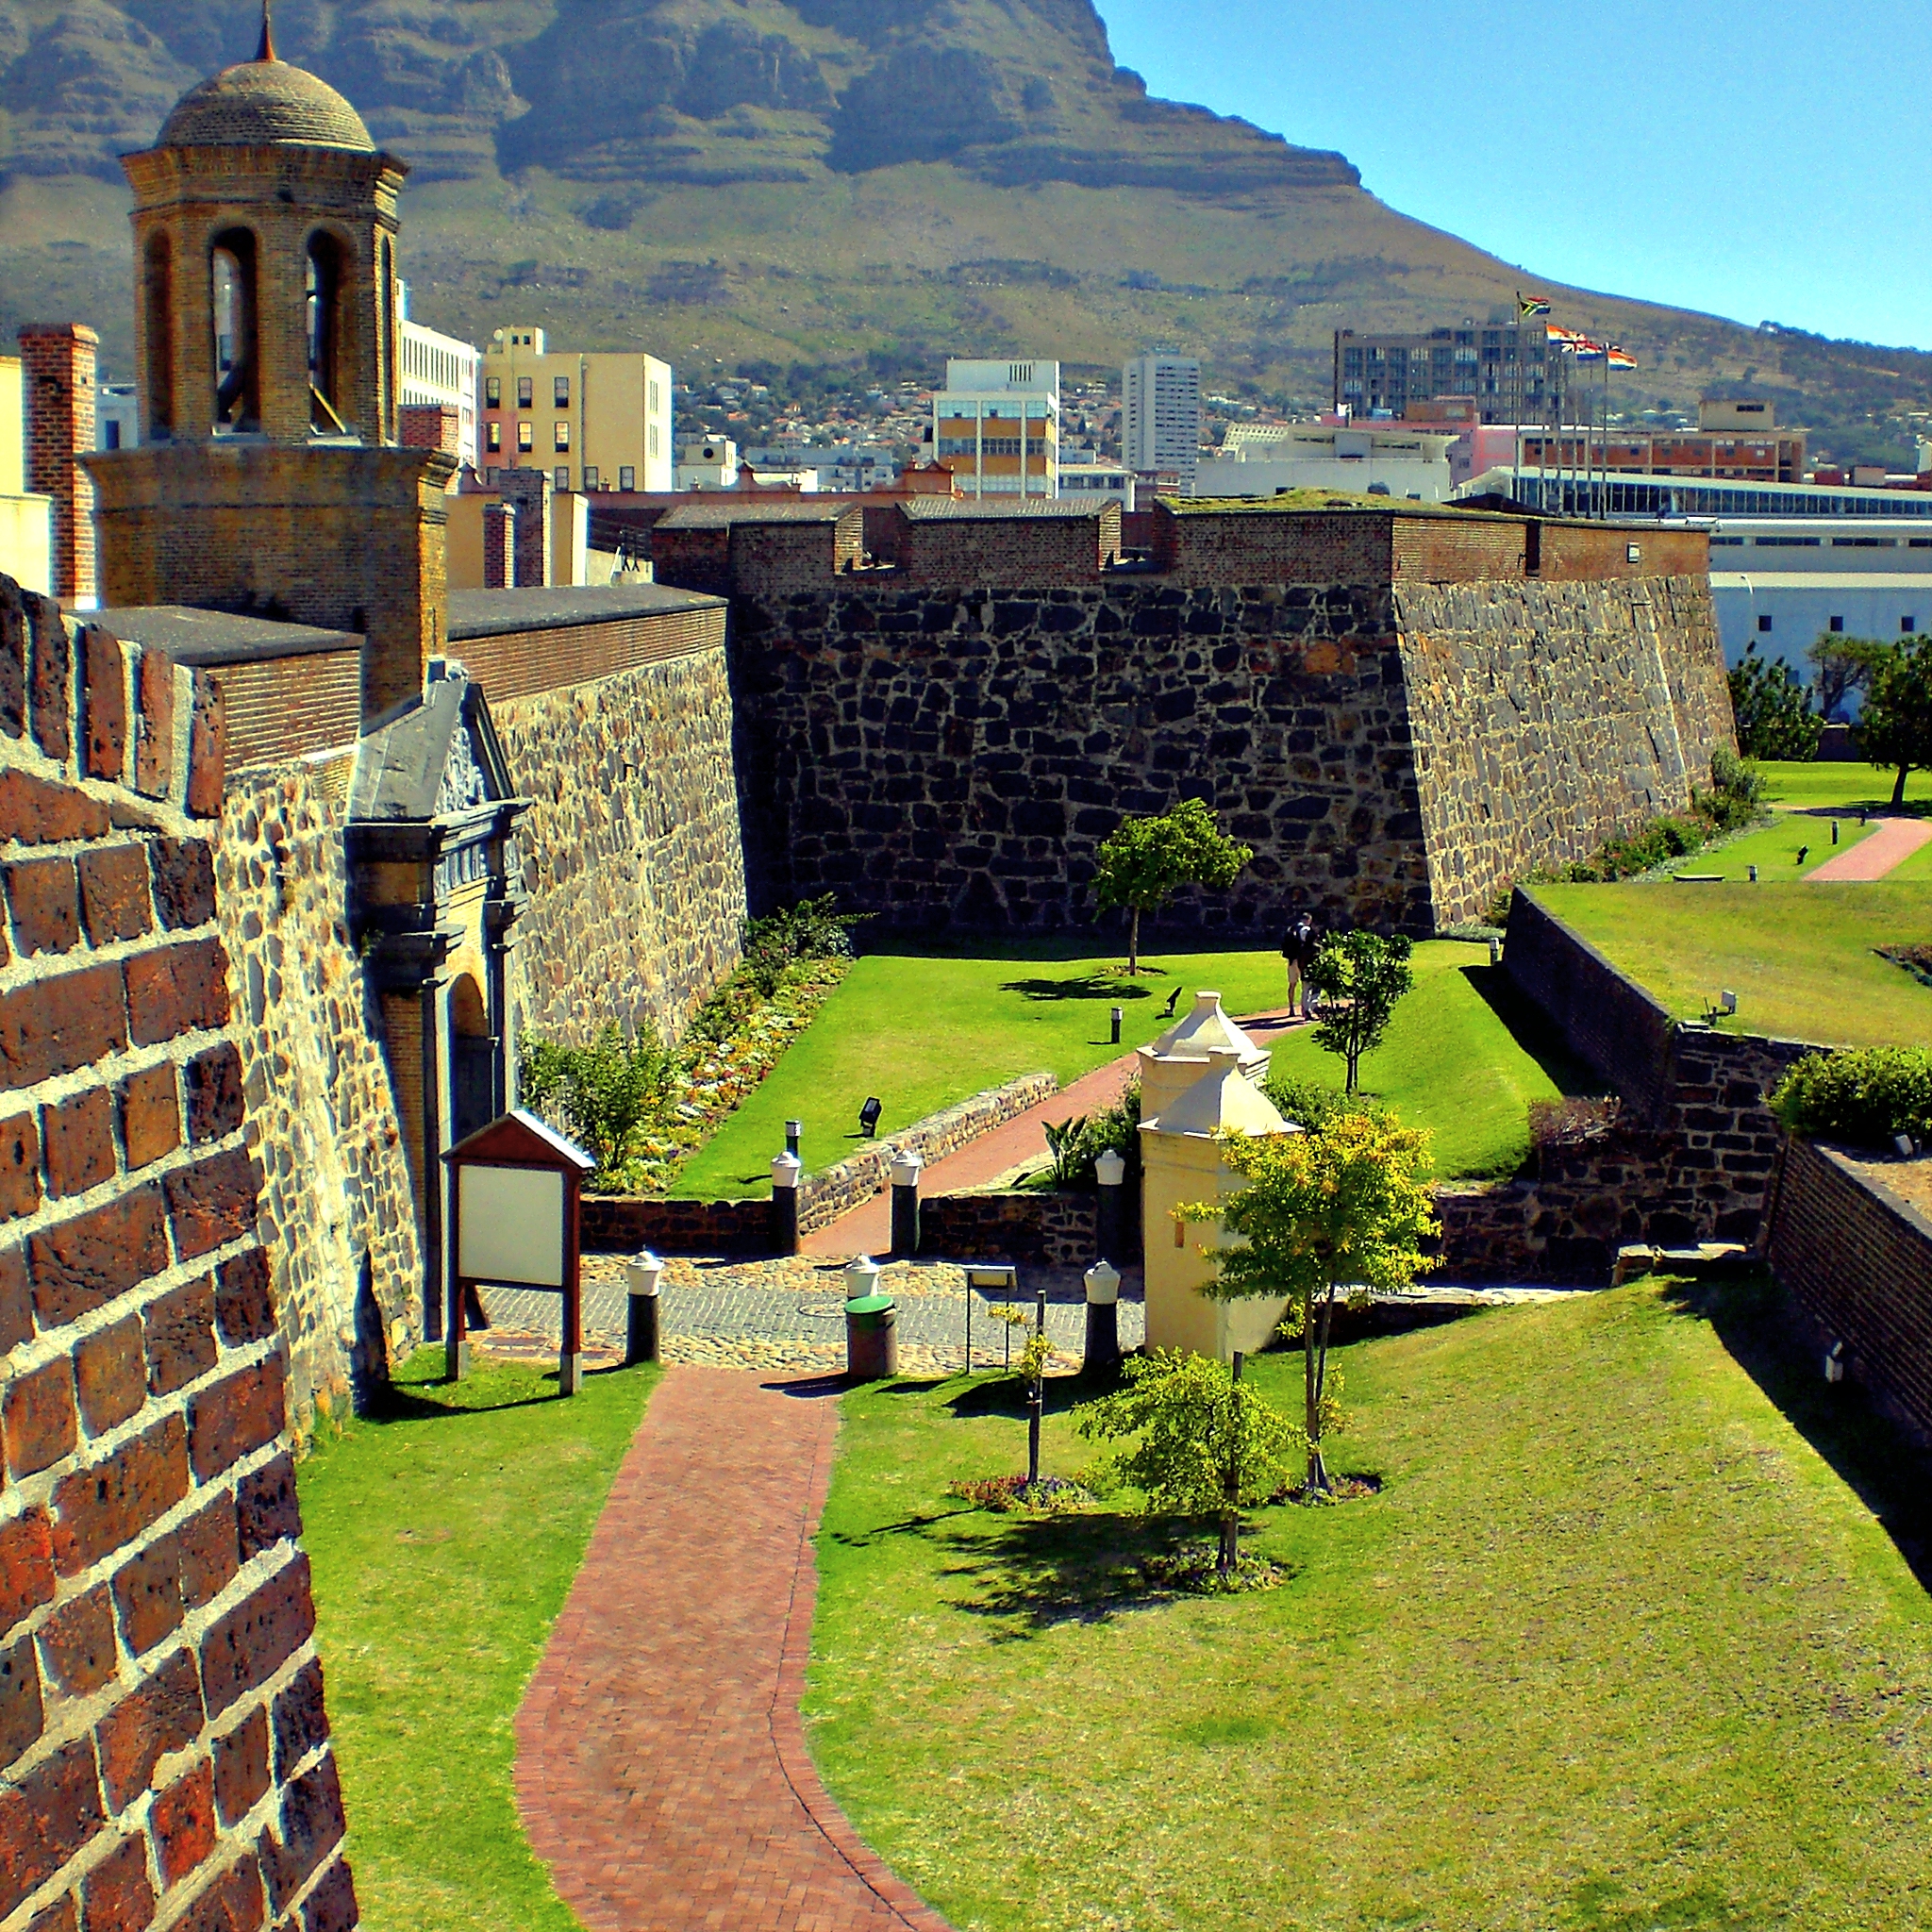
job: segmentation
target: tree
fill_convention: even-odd
[[[1878,768],[1896,770],[1891,804],[1894,808],[1904,806],[1907,778],[1912,769],[1932,769],[1932,637],[1921,635],[1886,648],[1873,666],[1858,725],[1858,741],[1867,758]]]
[[[635,1156],[637,1134],[666,1109],[676,1072],[674,1057],[653,1034],[641,1030],[628,1037],[613,1023],[601,1030],[590,1046],[574,1046],[526,1033],[520,1042],[519,1087],[522,1103],[580,1143],[597,1163],[590,1185],[608,1189],[622,1185],[625,1163]]]
[[[1157,1350],[1150,1356],[1129,1357],[1123,1365],[1123,1387],[1074,1409],[1074,1425],[1085,1438],[1110,1441],[1133,1440],[1133,1447],[1110,1459],[1112,1468],[1145,1493],[1154,1507],[1180,1514],[1219,1514],[1221,1528],[1216,1568],[1225,1576],[1236,1568],[1241,1510],[1268,1500],[1286,1481],[1286,1459],[1300,1435],[1291,1421],[1267,1403],[1254,1387],[1218,1360],[1178,1350]]]
[[[1411,941],[1400,935],[1386,938],[1359,929],[1325,938],[1306,974],[1309,984],[1320,997],[1322,1016],[1312,1034],[1318,1046],[1343,1057],[1346,1063],[1345,1092],[1357,1092],[1360,1058],[1382,1041],[1397,1001],[1411,989]]]
[[[1866,691],[1873,669],[1890,647],[1875,641],[1827,631],[1820,634],[1807,655],[1814,670],[1813,684],[1818,695],[1820,715],[1828,720],[1840,712],[1850,694]]]
[[[1728,675],[1740,751],[1748,758],[1807,760],[1814,756],[1824,721],[1810,709],[1807,689],[1794,680],[1785,663],[1757,658],[1755,639],[1747,644],[1745,656]]]
[[[1312,1131],[1253,1137],[1234,1130],[1222,1137],[1225,1157],[1247,1185],[1221,1201],[1190,1205],[1179,1211],[1186,1222],[1218,1222],[1240,1244],[1208,1249],[1212,1274],[1202,1292],[1216,1300],[1286,1296],[1289,1307],[1280,1329],[1304,1341],[1307,1484],[1325,1492],[1329,1481],[1321,1447],[1325,1433],[1341,1425],[1339,1374],[1330,1374],[1327,1361],[1335,1302],[1407,1289],[1425,1263],[1419,1243],[1438,1228],[1429,1195],[1430,1136],[1403,1126],[1387,1113],[1341,1112]]]
[[[1130,914],[1128,974],[1138,974],[1139,923],[1142,911],[1158,911],[1178,887],[1191,883],[1224,888],[1230,885],[1253,858],[1253,850],[1222,833],[1214,810],[1199,799],[1183,799],[1165,814],[1124,819],[1100,847],[1094,886],[1102,908],[1126,908]]]

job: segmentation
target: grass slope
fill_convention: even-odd
[[[424,1350],[400,1371],[389,1408],[323,1443],[298,1471],[305,1546],[310,1557],[331,1721],[351,1830],[350,1851],[366,1924],[391,1932],[470,1932],[481,1924],[534,1932],[575,1932],[578,1924],[528,1849],[512,1800],[513,1715],[578,1565],[607,1492],[659,1372],[647,1368],[591,1374],[577,1398],[557,1400],[554,1375],[523,1365],[484,1366],[458,1387],[442,1386],[441,1350]]]
[[[968,1512],[944,1493],[948,1479],[1024,1467],[1024,1420],[979,1387],[888,1385],[846,1397],[840,1460],[819,1541],[820,1588],[807,1712],[815,1758],[865,1838],[963,1932],[1230,1932],[1262,1924],[1336,1932],[1856,1932],[1924,1923],[1932,1634],[1925,1595],[1866,1505],[1740,1365],[1760,1332],[1747,1302],[1727,1298],[1715,1327],[1650,1283],[1556,1305],[1505,1310],[1343,1353],[1352,1419],[1339,1464],[1381,1473],[1381,1495],[1337,1508],[1258,1511],[1254,1543],[1295,1573],[1268,1594],[1154,1604],[1116,1593],[1123,1564],[1164,1535],[1128,1513],[1032,1521]],[[1757,1367],[1785,1400],[1824,1401],[1808,1365]],[[1300,1359],[1276,1354],[1252,1366],[1278,1401],[1299,1388]],[[1085,1463],[1062,1413],[1047,1428],[1048,1471]],[[1820,1439],[1880,1472],[1884,1444]]]
[[[1723,988],[1738,991],[1740,1010],[1728,1030],[1852,1045],[1922,1042],[1932,1035],[1932,994],[1872,950],[1882,943],[1932,940],[1932,884],[1911,879],[1860,883],[1678,886],[1645,884],[1536,886],[1537,899],[1648,990],[1677,1018],[1698,1018]]]
[[[674,1191],[688,1198],[764,1193],[788,1117],[803,1122],[802,1154],[809,1170],[826,1166],[858,1148],[857,1111],[868,1093],[883,1100],[882,1130],[891,1132],[965,1096],[1033,1070],[1051,1070],[1064,1085],[1158,1035],[1168,992],[1179,982],[1184,1007],[1198,988],[1218,989],[1230,1014],[1280,1008],[1286,994],[1283,962],[1275,951],[1158,956],[1157,974],[1127,981],[1117,956],[1071,959],[1039,949],[1004,958],[882,954],[862,958],[766,1080],[680,1174]],[[1488,973],[1482,947],[1434,941],[1417,948],[1418,989],[1399,1010],[1388,1045],[1364,1063],[1364,1081],[1415,1122],[1437,1131],[1439,1166],[1445,1175],[1510,1172],[1526,1150],[1525,1104],[1574,1079],[1575,1070]],[[1294,1071],[1340,1084],[1341,1061],[1294,1037],[1278,1049]],[[1110,1005],[1126,1008],[1122,1047],[1108,1041]]]
[[[1861,763],[1836,761],[1762,761],[1758,767],[1766,776],[1766,796],[1770,802],[1790,808],[1889,809],[1894,774]],[[1932,772],[1913,772],[1908,777],[1906,796],[1907,807],[1932,808]]]

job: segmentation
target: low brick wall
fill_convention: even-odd
[[[800,1232],[811,1232],[827,1225],[890,1184],[890,1167],[902,1151],[916,1152],[928,1165],[1058,1092],[1058,1081],[1052,1074],[1039,1073],[1019,1077],[1002,1087],[986,1091],[924,1118],[899,1133],[874,1141],[850,1158],[805,1177],[799,1206]]]
[[[1885,1184],[1882,1163],[1860,1161],[1838,1150],[1794,1138],[1788,1142],[1770,1224],[1769,1256],[1774,1275],[1830,1341],[1844,1342],[1847,1372],[1922,1440],[1932,1443],[1932,1222]]]
[[[922,1202],[919,1255],[958,1261],[1002,1261],[1024,1265],[1087,1268],[1097,1256],[1098,1195],[1091,1191],[1013,1191],[944,1195]]]
[[[583,1199],[582,1236],[586,1250],[632,1253],[648,1248],[662,1254],[770,1254],[771,1214],[767,1200],[724,1200],[708,1202],[652,1197],[587,1194]]]

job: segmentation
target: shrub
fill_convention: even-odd
[[[1790,1070],[1772,1098],[1772,1108],[1788,1131],[1808,1137],[1840,1140],[1869,1147],[1889,1149],[1896,1135],[1907,1134],[1921,1141],[1932,1141],[1932,1050],[1896,1047],[1879,1047],[1806,1056]]]
[[[605,1187],[619,1184],[625,1165],[637,1152],[636,1138],[669,1104],[675,1076],[675,1058],[652,1033],[637,1032],[627,1039],[614,1023],[603,1029],[590,1046],[575,1046],[526,1033],[522,1042],[519,1065],[519,1090],[523,1102],[581,1145],[597,1164],[589,1185]]]
[[[1127,1164],[1124,1184],[1130,1191],[1138,1190],[1140,1171],[1141,1089],[1138,1077],[1129,1082],[1119,1101],[1109,1108],[1059,1124],[1046,1124],[1044,1130],[1052,1161],[1052,1178],[1055,1188],[1088,1191],[1097,1187],[1096,1162],[1103,1152],[1117,1152]]]
[[[1581,1144],[1607,1129],[1617,1118],[1620,1104],[1615,1096],[1598,1098],[1571,1096],[1556,1099],[1540,1099],[1528,1103],[1528,1124],[1530,1140],[1535,1149]]]
[[[828,893],[746,923],[741,931],[742,974],[762,998],[772,998],[788,969],[802,959],[851,957],[850,928],[871,915],[841,913],[835,910],[836,895]]]
[[[1314,1079],[1276,1071],[1272,1067],[1263,1084],[1263,1092],[1289,1122],[1308,1130],[1317,1130],[1351,1106],[1349,1098],[1340,1090]]]

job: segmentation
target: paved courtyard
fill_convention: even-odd
[[[843,1260],[805,1257],[751,1261],[728,1257],[675,1257],[667,1261],[660,1291],[662,1352],[667,1362],[811,1374],[843,1369]],[[914,1374],[954,1374],[965,1366],[968,1293],[963,1268],[951,1262],[883,1263],[879,1288],[895,1298],[902,1369]],[[475,1337],[480,1347],[506,1354],[555,1353],[560,1331],[560,1298],[554,1294],[498,1289],[483,1292],[492,1328]],[[584,1257],[583,1341],[593,1360],[622,1356],[629,1313],[623,1256],[592,1255]],[[1019,1272],[1020,1295],[1029,1312],[1041,1288],[1048,1293],[1047,1329],[1065,1368],[1076,1366],[1085,1343],[1084,1289],[1077,1271],[1023,1267]],[[991,1368],[1002,1363],[1010,1335],[992,1312],[995,1302],[975,1291],[970,1294],[974,1367]],[[1145,1337],[1139,1269],[1124,1274],[1118,1313],[1122,1348],[1137,1348]]]

